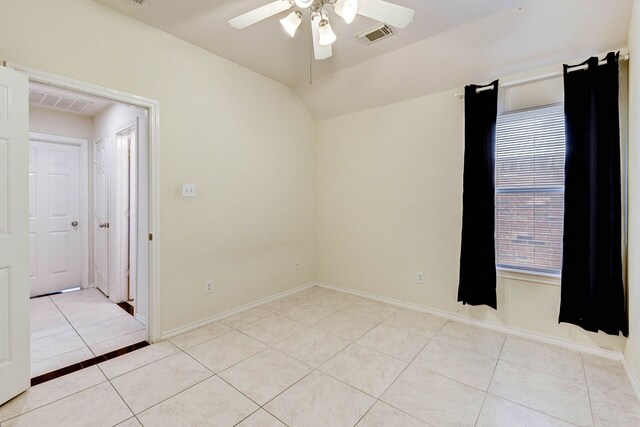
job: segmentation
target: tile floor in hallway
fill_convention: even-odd
[[[640,426],[640,407],[621,363],[466,325],[339,292],[315,287],[240,313],[204,327],[40,385],[0,407],[0,426],[142,426],[311,426],[315,427],[346,426]]]
[[[31,342],[31,373],[33,377],[92,358],[146,339],[145,327],[121,308],[112,302],[97,289],[87,289],[37,298],[30,300]]]

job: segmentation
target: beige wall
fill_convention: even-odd
[[[38,107],[30,106],[29,119],[30,132],[34,132],[62,136],[81,138],[91,142],[93,136],[93,118],[80,115],[67,113]]]
[[[313,120],[292,90],[185,42],[108,9],[90,0],[0,0],[0,59],[157,100],[160,104],[160,155],[162,322],[163,333],[238,306],[313,281],[315,274]],[[180,198],[180,187],[183,182],[196,183],[198,195],[195,199]],[[203,289],[205,279],[213,279],[217,287],[215,293],[205,297]],[[300,261],[300,270],[295,269],[295,261]]]
[[[461,214],[463,135],[463,103],[447,92],[323,121],[316,124],[290,89],[175,38],[116,13],[89,0],[0,0],[0,59],[159,100],[161,106],[162,328],[165,332],[316,279],[330,283],[535,332],[619,350],[624,349],[624,339],[586,333],[571,325],[557,325],[559,287],[510,279],[498,280],[499,312],[456,304]],[[179,186],[186,181],[197,184],[198,198],[181,199]],[[212,278],[217,287],[214,295],[203,296],[203,282]],[[426,272],[426,284],[415,284],[416,271]]]
[[[498,311],[483,307],[463,306],[456,302],[459,264],[462,202],[464,102],[454,97],[454,90],[319,122],[317,126],[317,276],[320,281],[375,294],[485,321],[585,344],[620,350],[624,350],[625,338],[585,332],[575,326],[557,323],[561,289],[557,285],[502,278],[498,282]],[[511,77],[505,81],[560,70],[559,66]],[[511,98],[506,102],[519,107],[527,106],[522,96],[531,90],[518,90],[520,99]],[[426,284],[416,284],[416,274],[425,271]]]
[[[635,0],[629,40],[630,58],[629,87],[629,144],[630,148],[629,169],[629,220],[628,287],[630,333],[625,357],[630,370],[639,384],[640,382],[640,122],[640,0]]]

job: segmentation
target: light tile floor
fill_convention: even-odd
[[[145,327],[96,289],[82,290],[38,298],[30,300],[31,342],[31,373],[33,377],[122,348],[146,339]]]
[[[482,329],[334,291],[314,287],[278,301],[268,303],[182,335],[40,385],[0,407],[0,426],[44,425],[139,426],[240,426],[244,427],[295,426],[329,427],[334,426],[416,426],[640,426],[640,405],[620,363]],[[69,331],[62,323],[51,322],[51,328],[60,327],[59,334]],[[82,331],[91,331],[90,325],[77,326]]]

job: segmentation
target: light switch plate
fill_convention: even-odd
[[[183,184],[182,187],[182,197],[188,198],[197,196],[196,195],[196,191],[195,184]]]

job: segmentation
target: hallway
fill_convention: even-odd
[[[146,340],[145,327],[123,309],[112,302],[97,289],[87,289],[31,299],[30,301],[31,341],[31,376],[35,377],[109,352],[142,341]]]

